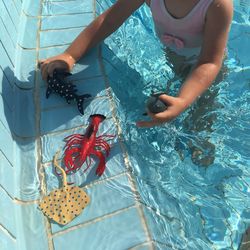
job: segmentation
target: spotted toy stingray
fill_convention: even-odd
[[[54,92],[65,98],[68,104],[73,100],[77,102],[77,106],[79,111],[82,115],[84,114],[83,105],[85,97],[86,98],[88,98],[92,95],[86,94],[80,95],[76,94],[77,90],[75,85],[68,81],[67,81],[66,77],[70,75],[72,75],[71,74],[64,71],[56,70],[54,70],[53,75],[51,78],[49,75],[47,81],[48,85],[46,93],[46,98],[49,98],[50,94]]]

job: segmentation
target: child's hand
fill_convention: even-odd
[[[148,112],[147,112],[151,119],[150,121],[139,121],[135,124],[139,127],[150,127],[160,125],[167,122],[171,121],[184,111],[187,107],[187,105],[186,101],[182,98],[178,97],[174,97],[163,94],[163,95],[160,96],[159,99],[166,103],[168,107],[166,111],[155,114]]]
[[[40,60],[39,62],[39,66],[41,70],[42,78],[46,81],[48,77],[48,75],[51,76],[53,75],[53,71],[56,69],[61,69],[67,71],[65,72],[70,72],[72,69],[75,63],[75,61],[73,57],[66,53],[63,53],[58,55],[44,60]]]

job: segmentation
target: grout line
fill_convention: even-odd
[[[2,65],[0,65],[0,70],[2,71],[3,75],[7,81],[12,91],[13,91],[14,87],[14,84],[11,82],[10,81],[8,77],[4,71],[4,68],[3,70]],[[2,89],[1,91],[1,96],[2,94]]]
[[[40,44],[40,34],[41,22],[41,18],[38,18],[38,24],[37,22],[38,30],[37,28],[36,46],[35,51],[36,49],[36,58],[35,69],[34,84],[33,93],[35,113],[35,122],[36,136],[35,138],[37,146],[37,164],[36,162],[38,173],[40,173],[40,169],[41,151],[40,131],[40,121],[41,117],[40,102],[40,88],[38,88],[39,84],[39,80],[38,73],[37,68],[38,70],[38,59]],[[44,0],[41,0],[40,7],[40,12],[41,12],[43,1]],[[39,180],[41,183],[41,179],[39,174]],[[40,192],[41,195],[42,191],[42,189]]]
[[[40,51],[47,50],[52,49],[50,48],[56,47],[54,48],[62,47],[62,49],[66,49],[68,45],[69,47],[70,43],[66,43],[68,44],[57,45],[46,47],[42,47],[41,46]]]
[[[10,240],[14,240],[12,241],[16,242],[16,237],[6,228],[1,224],[0,225],[0,230],[2,231],[12,239]]]
[[[41,132],[41,137],[46,136],[54,136],[58,135],[71,131],[73,133],[76,131],[74,130],[82,129],[80,128],[85,129],[88,127],[85,125],[79,125],[79,126],[68,128],[56,131],[49,132],[42,134]],[[48,162],[43,162],[46,163]]]
[[[5,30],[8,35],[8,38],[11,42],[13,46],[14,49],[16,45],[12,39],[11,35],[9,31],[9,29],[7,29],[7,26],[6,28],[5,23],[1,16],[0,15],[0,19]]]
[[[86,28],[86,25],[80,25],[82,26],[77,26],[67,27],[59,28],[49,29],[45,29],[41,30],[41,32],[45,32],[58,31],[64,31],[76,29],[82,28],[80,29]]]
[[[11,200],[14,201],[14,199],[4,187],[0,184],[0,187]]]
[[[11,136],[13,134],[8,130],[8,126],[7,128],[6,125],[3,123],[2,118],[0,121],[4,129],[8,134],[9,135]],[[11,112],[13,112],[12,110]]]
[[[22,8],[21,10],[17,8],[19,7],[16,5],[16,1],[13,1],[13,5],[14,5],[16,10],[19,15],[21,14]],[[20,4],[22,5],[22,3]],[[22,7],[23,6],[21,6],[21,7]],[[19,11],[20,11],[20,12],[19,13]]]
[[[88,189],[92,187],[93,186],[108,182],[109,182],[116,179],[122,177],[120,176],[128,175],[127,170],[124,171],[115,175],[111,176],[105,178],[105,176],[103,179],[99,179],[95,180],[88,184],[83,186],[81,184],[80,186],[81,188],[85,188]],[[47,168],[51,165],[48,165],[53,163],[51,162],[49,162],[45,164],[41,164],[43,165],[43,168]],[[57,159],[60,160],[62,159]]]
[[[53,3],[57,3],[61,4],[67,2],[74,2],[77,0],[53,0]],[[49,0],[47,0],[47,1],[48,1]]]
[[[136,206],[135,205],[131,205],[133,206],[126,207],[105,215],[101,217],[95,218],[86,222],[73,226],[62,231],[57,232],[51,235],[54,237],[56,237],[64,234],[75,230],[80,228],[85,227],[98,222],[112,217],[127,211],[131,209],[136,208]]]
[[[58,31],[67,31],[71,30],[71,31],[75,30],[79,29],[77,30],[81,29],[81,30],[87,27],[86,25],[82,25],[82,26],[69,27],[65,28],[49,29],[45,29],[40,31],[40,33],[54,32],[55,30],[55,32]]]
[[[91,80],[91,81],[94,80],[98,80],[98,78],[102,78],[102,75],[91,75],[93,76],[89,76],[85,77],[83,76],[79,78],[73,79],[70,78],[70,75],[69,77],[69,81],[77,85],[78,86],[83,84],[83,85],[85,84],[81,82],[85,81],[84,82]],[[45,88],[47,87],[45,83],[41,85],[40,84],[40,88]]]
[[[10,165],[13,169],[14,166],[13,165],[8,158],[4,152],[0,149],[0,152],[6,160]]]
[[[128,250],[139,250],[142,248],[140,247],[146,246],[151,244],[152,246],[153,242],[154,241],[145,241],[147,242],[140,243],[134,246],[129,248]]]
[[[63,104],[57,104],[57,106],[52,106],[45,108],[40,109],[43,111],[41,112],[45,112],[56,109],[61,109],[67,107],[67,108],[71,108],[73,106],[66,103],[61,103]],[[87,104],[94,100],[99,99],[107,99],[107,96],[105,95],[101,95],[103,96],[99,96],[92,98],[94,97],[89,97],[88,100],[85,101],[84,104]]]
[[[41,47],[40,50],[44,50],[49,49],[61,47],[67,47],[72,43],[66,43],[62,44],[59,44],[47,46]]]
[[[103,77],[100,75],[91,75],[93,76],[89,76],[85,77],[83,76],[79,78],[74,79],[70,79],[69,77],[69,81],[73,83],[77,86],[83,85],[86,84],[82,82],[97,80],[97,81],[101,78]],[[40,85],[40,88],[43,89],[47,88],[46,84],[44,83]],[[99,97],[103,97],[101,94],[100,96],[92,97],[92,99],[99,98]]]
[[[109,96],[110,102],[112,109],[112,114],[114,121],[115,125],[116,125],[118,133],[118,140],[120,144],[122,152],[123,152],[125,165],[126,165],[128,170],[129,175],[129,180],[131,187],[133,193],[134,191],[135,199],[136,207],[137,207],[141,221],[148,242],[152,241],[147,223],[143,210],[142,205],[139,203],[137,198],[140,197],[139,193],[136,187],[136,183],[134,178],[132,176],[132,172],[131,163],[130,163],[128,154],[125,146],[121,139],[122,135],[122,130],[120,126],[118,118],[116,117],[115,110],[116,108],[115,103],[113,99],[108,78],[105,71],[105,67],[102,58],[102,49],[100,44],[99,47],[99,55],[98,60],[99,58],[100,69],[103,75],[106,86],[107,94]],[[154,249],[154,247],[152,244],[150,249]]]
[[[59,44],[47,46],[41,47],[40,50],[44,50],[53,48],[64,47],[68,46],[72,43],[66,43],[62,44]],[[35,51],[38,49],[34,48],[26,48],[22,46],[18,43],[15,45],[22,49],[28,51]],[[24,90],[28,90],[32,88],[23,88]]]
[[[41,18],[46,17],[46,18],[53,17],[62,16],[69,15],[67,16],[72,15],[76,15],[85,14],[92,13],[88,11],[86,12],[77,12],[65,14],[65,13],[60,14],[42,15],[40,16]]]
[[[80,125],[78,126],[69,128],[63,129],[56,131],[49,132],[42,134],[44,133],[41,133],[41,137],[44,136],[50,135],[48,136],[58,135],[62,134],[66,132],[72,131],[73,134],[75,130],[82,129],[86,129],[88,125]],[[107,117],[106,120],[112,119],[111,118],[111,117]],[[43,162],[46,163],[48,162]]]
[[[0,95],[3,101],[10,111],[12,114],[13,112],[13,107],[10,107],[10,106],[7,101],[6,97],[1,93],[0,94]],[[4,74],[3,70],[2,73]],[[13,89],[12,90],[13,92]]]
[[[22,205],[27,205],[38,204],[39,200],[38,199],[36,200],[32,200],[28,201],[17,199],[19,198],[14,198],[13,201],[15,204]]]
[[[88,11],[86,12],[79,12],[71,13],[67,13],[52,15],[41,15],[33,16],[29,14],[27,14],[23,9],[21,13],[19,14],[22,15],[23,15],[29,18],[37,19],[37,18],[39,19],[52,17],[59,16],[67,16],[74,15],[89,14],[87,13],[91,14],[92,13]],[[63,3],[63,1],[60,1],[60,3]],[[53,2],[55,2],[54,0]]]
[[[115,180],[121,177],[122,176],[127,175],[127,172],[125,171],[123,172],[118,174],[114,176],[109,177],[101,180],[98,180],[84,186],[82,187],[88,189],[96,185],[102,184],[103,183],[107,183],[113,180]]]
[[[113,176],[112,176],[99,180],[93,181],[93,182],[81,187],[81,188],[85,188],[88,189],[96,185],[97,185],[115,180],[121,177],[121,176],[128,175],[127,171],[125,171]],[[29,201],[21,200],[17,198],[12,198],[13,202],[17,203],[15,204],[23,205],[38,204],[40,200],[41,199],[31,200]],[[44,171],[40,171],[40,173],[45,180],[45,178]],[[43,163],[41,168],[47,167],[49,166],[44,166],[44,164]]]
[[[40,87],[39,76],[38,78],[39,71],[37,70],[38,64],[40,45],[40,37],[41,27],[42,23],[41,16],[39,16],[38,19],[37,41],[36,50],[36,65],[34,93],[34,102],[36,115],[35,116],[36,135],[37,151],[37,158],[36,156],[37,161],[36,166],[40,183],[40,196],[44,196],[46,192],[46,188],[45,177],[41,162],[42,158],[42,144],[40,131],[41,131],[40,125],[41,117],[40,96]],[[48,245],[48,249],[50,250],[54,250],[53,239],[52,241],[51,230],[51,226],[49,222],[48,218],[44,217],[45,227],[45,231],[47,235]],[[40,5],[40,12],[41,14],[42,10],[44,0],[41,0]]]
[[[0,40],[0,42],[2,45],[2,47],[5,52],[5,53],[9,60],[13,69],[14,69],[14,65],[13,58],[11,58],[7,50],[6,51],[6,46],[4,46],[4,43],[3,45],[2,40]]]
[[[8,9],[5,3],[5,1],[2,1],[3,4],[5,8],[6,12],[7,12],[10,19],[16,32],[17,32],[17,28],[15,23],[13,19],[12,20],[12,15],[10,15],[9,8]]]
[[[180,250],[176,248],[174,248],[176,247],[172,244],[167,243],[158,241],[156,240],[152,240],[152,244],[157,246],[158,245],[162,246],[163,248],[164,246],[164,250],[167,246],[168,248],[169,249],[176,250]]]
[[[71,43],[67,43],[63,44],[55,45],[47,46],[40,48],[40,50],[44,50],[53,48],[56,47],[54,48],[61,47],[65,47],[69,45]],[[27,51],[35,51],[38,49],[34,48],[26,48],[22,46],[18,43],[16,45],[20,48]],[[32,89],[32,87],[30,88],[24,88],[22,89],[26,90]]]

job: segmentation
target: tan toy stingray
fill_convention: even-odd
[[[48,196],[45,196],[39,204],[39,207],[44,214],[49,218],[53,220],[59,224],[65,225],[71,221],[82,212],[83,209],[87,206],[90,201],[90,199],[86,193],[80,188],[76,186],[67,186],[67,180],[65,171],[58,165],[57,161],[57,157],[59,152],[57,152],[53,159],[53,163],[56,168],[62,172],[63,178],[63,187],[59,189],[56,189],[50,192]]]

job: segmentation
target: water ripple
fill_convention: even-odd
[[[249,142],[250,122],[249,94],[250,80],[249,61],[243,54],[242,49],[239,45],[239,34],[244,34],[249,31],[249,22],[250,4],[248,0],[243,1],[234,1],[235,11],[235,17],[229,43],[229,53],[225,65],[225,72],[219,84],[212,86],[206,94],[197,103],[174,121],[161,127],[146,129],[138,129],[135,125],[136,120],[141,119],[144,111],[145,101],[152,90],[164,90],[167,82],[174,78],[174,74],[161,46],[155,35],[149,10],[145,7],[138,11],[113,35],[107,39],[106,44],[116,59],[115,67],[122,73],[110,82],[117,105],[117,111],[124,134],[125,142],[129,152],[134,174],[141,197],[139,201],[143,204],[155,242],[172,249],[237,249],[241,236],[249,221],[248,213],[250,201],[249,190],[250,173],[249,166]],[[170,88],[174,89],[182,83],[175,79]],[[115,1],[107,0],[110,4]]]

